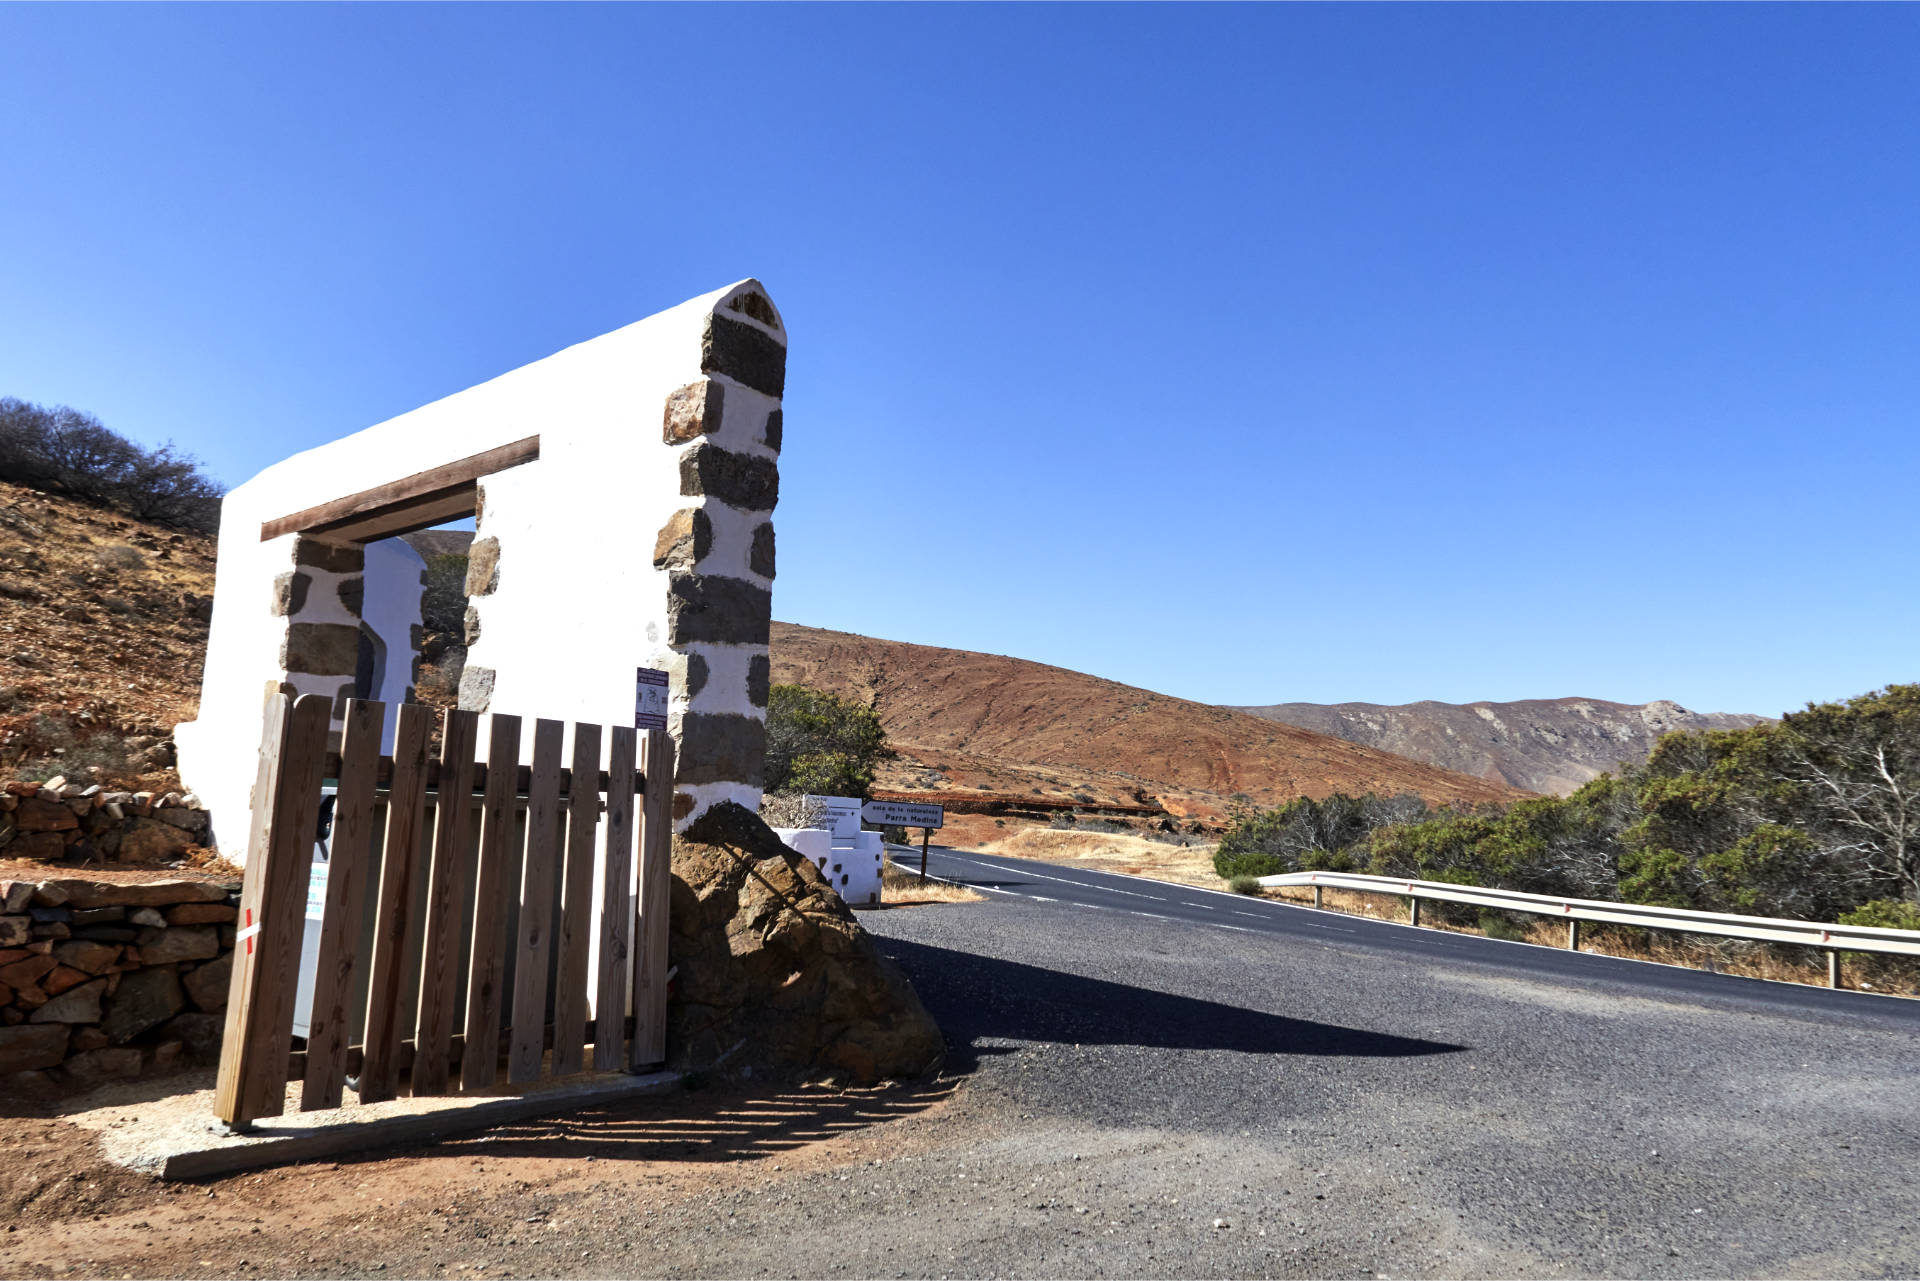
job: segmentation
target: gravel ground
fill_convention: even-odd
[[[875,1093],[703,1091],[379,1158],[170,1189],[93,1173],[17,1203],[0,1249],[0,1275],[331,1276],[1574,1276],[1916,1275],[1920,1101],[1910,1083],[1918,1039],[1907,1019],[1784,1011],[1729,996],[1623,994],[1568,978],[1529,980],[1482,966],[1370,950],[1336,935],[1313,943],[1001,898],[865,915],[946,1028],[953,1056],[943,1081]]]

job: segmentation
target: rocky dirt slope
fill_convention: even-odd
[[[0,772],[10,777],[64,774],[70,779],[162,792],[172,788],[170,739],[173,724],[195,714],[213,585],[213,539],[143,523],[97,508],[0,481]]]
[[[1328,705],[1289,703],[1237,709],[1260,717],[1322,733],[1533,792],[1565,794],[1623,761],[1645,761],[1660,735],[1677,730],[1746,728],[1767,718],[1752,715],[1695,713],[1669,700],[1633,705],[1583,698],[1456,704],[1427,701],[1397,706],[1356,703]]]
[[[882,780],[883,786],[1087,796],[1091,801],[1158,802],[1177,815],[1218,816],[1237,792],[1264,804],[1336,792],[1414,792],[1433,802],[1507,801],[1520,794],[1505,783],[1458,774],[1362,745],[1223,708],[1190,702],[1072,671],[1012,658],[895,642],[775,622],[772,634],[773,680],[806,684],[874,705],[902,758]]]

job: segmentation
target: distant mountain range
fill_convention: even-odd
[[[1624,761],[1645,761],[1659,737],[1674,730],[1742,729],[1770,718],[1742,714],[1696,713],[1666,699],[1636,706],[1583,697],[1461,704],[1424,701],[1404,705],[1288,703],[1237,708],[1252,715],[1341,738],[1458,772],[1502,782],[1530,792],[1565,794]]]

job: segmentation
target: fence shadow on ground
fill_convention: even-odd
[[[1467,1046],[1308,1021],[892,938],[875,939],[883,951],[901,964],[947,1036],[949,1070],[971,1071],[981,1056],[1007,1052],[989,1043],[1006,1040],[1313,1056],[1402,1057],[1462,1052]]]
[[[957,1084],[951,1077],[883,1089],[840,1092],[824,1089],[794,1089],[745,1094],[734,1089],[678,1090],[655,1098],[493,1128],[483,1133],[433,1144],[429,1151],[494,1159],[551,1158],[644,1161],[733,1161],[772,1158],[811,1144],[924,1112],[949,1098]],[[393,1151],[354,1159],[378,1160]]]

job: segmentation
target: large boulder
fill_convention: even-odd
[[[758,816],[730,802],[710,809],[673,843],[670,962],[675,969],[668,1010],[669,1067],[686,1070],[755,1068],[786,1076],[829,1076],[860,1084],[920,1075],[942,1061],[943,1036],[900,970],[877,950],[850,910],[810,862],[786,846]]]

